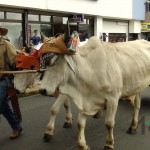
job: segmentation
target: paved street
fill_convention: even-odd
[[[38,94],[27,97],[19,99],[22,113],[23,117],[23,127],[24,129],[20,138],[16,140],[10,140],[9,137],[11,130],[8,124],[5,119],[1,116],[0,131],[0,150],[60,150],[78,150],[76,144],[75,140],[77,131],[77,126],[76,122],[78,111],[75,105],[71,103],[73,115],[73,127],[70,129],[65,129],[62,127],[64,122],[64,108],[62,107],[57,118],[56,122],[55,135],[52,140],[52,141],[48,143],[44,143],[42,137],[43,139],[44,130],[50,116],[49,112],[50,108],[54,101],[54,99],[49,97],[42,96]],[[150,132],[148,127],[146,124],[150,119],[150,88],[148,87],[142,94],[142,106],[139,119],[143,120],[141,124],[138,129],[138,133],[135,135],[130,135],[126,134],[126,131],[129,126],[131,122],[132,114],[132,108],[127,102],[123,101],[119,101],[119,107],[117,112],[115,130],[114,128],[115,144],[115,150],[150,150]],[[105,143],[106,133],[105,127],[104,123],[105,111],[103,111],[100,119],[95,119],[88,117],[86,129],[86,136],[87,142],[90,146],[92,150],[102,150]]]

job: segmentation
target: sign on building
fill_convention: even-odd
[[[70,22],[74,22],[76,23],[79,22],[77,23],[84,22],[84,15],[82,14],[74,14],[76,15],[72,15],[68,16],[69,23]]]
[[[141,31],[150,31],[150,23],[141,23]]]

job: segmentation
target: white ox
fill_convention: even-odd
[[[66,113],[65,122],[63,126],[65,128],[70,128],[72,125],[72,119],[73,121],[72,117],[71,108],[70,104],[69,99],[67,96],[61,95],[60,94],[61,99],[61,103],[56,104],[58,103],[57,102],[52,105],[51,109],[50,113],[51,111],[51,116],[50,120],[51,130],[54,131],[54,127],[55,123],[56,115],[59,111],[61,105],[64,104],[64,109],[65,107]],[[20,70],[20,73],[16,74],[14,74],[14,84],[15,90],[16,88],[19,93],[25,93],[26,89],[30,87],[31,88],[35,87],[36,85],[37,87],[37,78],[39,78],[39,73],[24,73],[22,74]],[[88,41],[84,41],[79,43],[79,47],[85,44]],[[99,118],[100,112],[99,112],[92,117],[96,118]],[[58,95],[57,91],[54,97],[57,97]],[[28,71],[29,70],[23,69],[24,70]]]
[[[25,93],[25,92],[28,87],[32,88],[36,86],[37,84],[37,79],[35,78],[39,77],[39,73],[27,73],[21,74],[21,71],[20,74],[14,74],[14,88],[20,93]],[[71,109],[69,100],[67,96],[60,95],[62,101],[61,101],[62,103],[58,105],[55,101],[51,108],[51,117],[51,121],[50,121],[53,126],[53,128],[54,128],[56,116],[55,113],[56,115],[56,110],[59,110],[61,105],[64,104],[64,107],[66,111],[65,121],[63,127],[66,128],[70,128],[72,125],[72,119],[73,121],[72,116]],[[57,94],[59,93],[56,93],[55,97],[59,96]]]
[[[131,97],[135,95],[133,120],[130,127],[128,131],[130,133],[137,128],[138,124],[138,117],[140,106],[140,101],[139,94],[143,89],[149,85],[150,81],[150,44],[148,41],[142,40],[111,44],[111,43],[102,42],[96,37],[91,37],[88,41],[84,46],[80,47],[79,51],[74,55],[70,56],[66,55],[54,55],[59,59],[53,58],[57,61],[49,66],[47,66],[47,71],[45,71],[42,81],[40,91],[44,91],[48,95],[53,95],[57,88],[62,95],[66,95],[70,97],[79,109],[80,111],[78,118],[78,131],[77,142],[80,149],[85,150],[90,149],[86,143],[84,132],[86,123],[86,115],[93,115],[102,109],[106,107],[107,108],[105,122],[108,132],[106,139],[106,143],[104,149],[106,150],[114,148],[114,143],[113,130],[115,123],[115,117],[118,105],[119,98]],[[51,127],[48,123],[45,133],[47,136],[52,134]],[[57,104],[62,103],[59,95],[57,99]]]

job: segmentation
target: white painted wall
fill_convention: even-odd
[[[43,9],[47,9],[47,5],[48,7],[47,2],[48,1],[54,2],[51,0],[0,0],[0,5],[4,5],[15,6],[16,8],[16,6],[20,7],[33,8]]]
[[[6,5],[22,7],[32,8],[41,9],[60,12],[67,12],[82,13],[87,14],[96,15],[104,17],[107,17],[112,18],[110,17],[116,18],[131,19],[135,19],[132,17],[137,17],[133,15],[132,8],[135,0],[100,0],[94,1],[90,0],[12,0],[1,0],[0,5]],[[139,10],[140,14],[138,19],[143,21],[144,13],[146,13]],[[143,10],[143,5],[141,6],[140,4],[142,3],[137,3],[140,5],[136,5],[137,8]],[[142,0],[141,0],[142,2],[144,1]]]
[[[129,21],[129,33],[141,33],[141,22],[139,21],[138,21],[133,20]]]
[[[99,17],[95,17],[94,20],[94,35],[98,37],[100,37],[100,34],[104,33],[103,32],[103,18]]]
[[[128,33],[128,23],[118,22],[120,21],[114,22],[108,21],[104,21],[103,24],[103,32],[114,33]]]
[[[146,0],[131,0],[133,1],[132,4],[132,16],[133,14],[132,18],[134,18],[136,20],[140,20],[140,18],[144,18],[143,20],[145,20],[145,14],[146,13],[142,13],[140,12],[145,12],[145,3],[144,5],[145,1]]]

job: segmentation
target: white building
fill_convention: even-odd
[[[144,4],[145,0],[84,0],[12,0],[1,0],[0,5],[0,19],[1,25],[8,28],[9,30],[8,36],[17,48],[17,40],[21,30],[23,30],[23,36],[26,41],[30,38],[33,34],[34,29],[41,30],[48,36],[52,36],[59,32],[64,32],[65,24],[68,16],[73,15],[80,14],[84,14],[85,19],[83,23],[74,24],[70,25],[72,30],[77,30],[83,34],[88,33],[89,37],[95,35],[99,37],[103,37],[103,41],[104,40],[112,42],[121,41],[132,40],[140,38],[141,32],[141,23],[145,18],[145,8]]]

